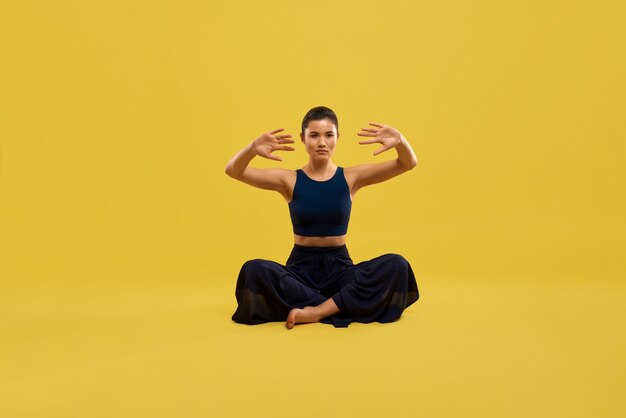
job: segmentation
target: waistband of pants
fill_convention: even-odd
[[[293,250],[298,252],[315,253],[343,253],[347,252],[347,245],[345,244],[338,246],[305,246],[294,243]]]

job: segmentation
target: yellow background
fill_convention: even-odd
[[[503,2],[318,1],[228,2],[174,1],[0,1],[0,415],[10,417],[392,416],[465,417],[618,417],[626,415],[625,304],[625,220],[626,8],[621,2],[545,1]],[[338,114],[340,138],[333,162],[342,166],[390,160],[396,151],[372,155],[379,145],[359,145],[356,131],[373,121],[397,127],[412,145],[420,164],[404,175],[359,191],[353,204],[347,247],[356,263],[389,252],[404,254],[415,271],[422,297],[395,324],[354,324],[343,330],[324,324],[301,325],[288,332],[280,322],[251,326],[232,323],[235,279],[243,261],[259,257],[284,263],[294,242],[287,205],[279,194],[250,187],[224,175],[226,161],[261,133],[282,127],[296,139],[295,152],[278,152],[284,162],[255,158],[252,166],[301,168],[307,156],[298,138],[303,114],[317,104],[328,106]]]

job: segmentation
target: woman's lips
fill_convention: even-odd
[[[327,153],[327,151],[323,150],[319,150],[316,152],[321,153]]]

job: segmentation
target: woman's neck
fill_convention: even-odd
[[[324,177],[330,175],[334,173],[337,167],[331,160],[317,161],[310,160],[304,168],[308,173],[313,174],[320,177]]]

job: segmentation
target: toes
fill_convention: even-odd
[[[292,329],[295,324],[295,315],[296,311],[297,310],[293,309],[289,312],[287,319],[286,324],[285,324],[288,329]]]

